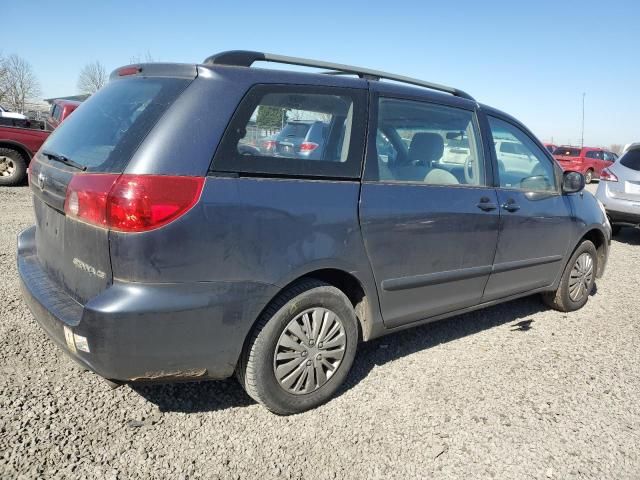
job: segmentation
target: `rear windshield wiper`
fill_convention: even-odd
[[[59,154],[44,150],[41,153],[50,159],[70,166],[78,169],[84,172],[87,168],[87,166],[78,163],[61,154]]]

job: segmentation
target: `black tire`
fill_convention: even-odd
[[[593,179],[593,170],[589,169],[585,174],[585,183],[588,184],[592,183]]]
[[[358,325],[354,308],[345,294],[336,287],[314,279],[308,279],[299,282],[276,297],[261,315],[246,343],[236,371],[237,378],[249,396],[276,414],[285,415],[299,413],[317,407],[330,399],[345,379],[351,367],[356,352],[358,340]],[[311,308],[322,308],[329,309],[337,315],[342,323],[346,339],[344,354],[335,371],[324,384],[310,393],[298,394],[290,393],[278,382],[274,369],[274,356],[279,340],[287,325],[300,314]]]
[[[586,240],[579,245],[574,252],[565,267],[558,289],[554,292],[548,292],[542,295],[544,302],[553,309],[564,312],[568,312],[577,310],[581,308],[586,304],[595,284],[596,273],[598,269],[596,248],[591,241]],[[585,294],[575,300],[570,297],[570,293],[569,284],[572,271],[579,257],[585,253],[591,256],[593,273]]]
[[[0,186],[15,186],[21,184],[25,181],[27,174],[27,164],[28,162],[21,152],[10,148],[0,148]],[[4,174],[9,171],[4,168],[11,168],[11,174]]]
[[[612,236],[615,236],[619,234],[621,230],[622,226],[620,225],[612,225]]]

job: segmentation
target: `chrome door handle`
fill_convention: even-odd
[[[519,210],[520,206],[513,201],[511,200],[512,201],[508,201],[502,205],[501,204],[501,208],[509,212],[515,212]]]

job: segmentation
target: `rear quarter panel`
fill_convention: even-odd
[[[360,281],[368,297],[370,309],[377,322],[379,312],[376,289],[363,245],[358,218],[359,182],[339,181],[317,181],[289,179],[207,177],[199,204],[178,220],[157,230],[133,235],[110,232],[110,246],[114,279],[130,282],[160,283],[167,282],[221,282],[263,284],[282,288],[294,280],[312,271],[330,268],[349,272]],[[246,298],[247,303],[262,302],[251,307],[250,311],[261,310],[269,299]],[[239,320],[240,329],[248,331],[256,317]]]

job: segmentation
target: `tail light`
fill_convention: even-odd
[[[618,182],[618,180],[617,176],[610,171],[609,168],[604,168],[601,172],[599,177],[601,181]]]
[[[264,142],[264,149],[267,150],[274,150],[276,146],[276,141],[271,140]]]
[[[142,70],[142,68],[138,66],[128,66],[130,67],[125,67],[121,68],[117,71],[118,76],[125,76],[134,75],[140,73]]]
[[[65,202],[65,213],[69,216],[101,227],[124,232],[140,232],[154,229],[170,223],[190,210],[197,202],[200,196],[205,178],[196,177],[114,174],[78,174],[73,177],[68,187]]]
[[[299,148],[300,153],[301,152],[311,152],[315,150],[319,146],[317,143],[311,142],[302,142]]]

